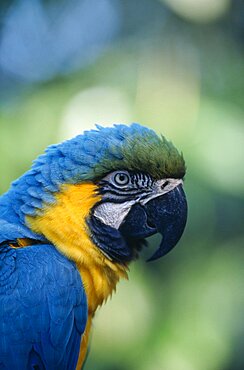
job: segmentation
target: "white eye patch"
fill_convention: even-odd
[[[105,202],[100,204],[95,208],[94,212],[94,216],[101,220],[103,223],[112,227],[118,229],[126,216],[129,212],[131,208],[136,202],[135,200],[130,200],[132,201],[128,201],[121,203]]]
[[[181,179],[168,178],[168,179],[159,180],[155,182],[152,192],[144,199],[139,202],[143,205],[153,199],[169,192],[178,186],[178,185],[183,184],[183,180]]]
[[[117,229],[118,229],[134,204],[139,203],[143,205],[155,198],[167,193],[172,190],[183,182],[181,179],[173,179],[165,179],[156,181],[151,191],[147,196],[142,199],[137,196],[132,200],[119,203],[112,202],[109,201],[101,203],[94,209],[94,216],[96,217],[105,224]]]

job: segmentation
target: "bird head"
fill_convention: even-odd
[[[63,244],[63,252],[69,255],[66,249],[68,244],[77,245],[76,253],[79,254],[79,248],[89,248],[84,237],[85,233],[96,249],[110,260],[120,263],[126,263],[134,259],[147,237],[157,233],[162,235],[160,246],[149,260],[154,260],[166,254],[177,244],[184,230],[187,217],[187,203],[183,188],[183,178],[185,174],[185,164],[182,156],[173,145],[162,136],[158,136],[154,131],[138,124],[118,125],[108,128],[97,126],[96,130],[87,131],[83,134],[57,145],[50,146],[34,163],[32,169],[13,184],[12,191],[19,194],[16,209],[22,222],[30,228],[36,238],[44,238],[59,246]]]
[[[183,184],[182,179],[168,178],[156,180],[147,172],[130,172],[126,170],[118,170],[109,174],[99,181],[99,191],[102,195],[101,201],[93,207],[90,216],[88,220],[88,224],[92,231],[92,236],[95,243],[100,246],[101,250],[112,259],[119,261],[126,261],[132,259],[145,243],[144,239],[157,233],[162,234],[162,240],[158,249],[149,260],[150,261],[157,259],[168,253],[178,242],[185,228],[187,213],[187,205],[185,195],[182,186]],[[111,236],[113,229],[116,231],[113,248],[104,239],[104,233]],[[119,249],[118,238],[124,240],[123,247]]]

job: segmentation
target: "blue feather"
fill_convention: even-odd
[[[32,369],[35,365],[41,369],[75,369],[79,351],[80,340],[85,329],[87,318],[87,305],[86,296],[78,270],[67,258],[63,256],[42,236],[31,231],[26,222],[26,215],[36,216],[41,213],[46,204],[51,204],[55,202],[55,193],[59,192],[63,184],[74,184],[86,181],[95,181],[107,172],[113,170],[114,164],[123,159],[124,151],[134,138],[141,143],[153,143],[160,138],[152,131],[135,123],[130,126],[121,125],[105,128],[98,126],[96,130],[87,131],[83,134],[57,145],[50,146],[45,152],[34,161],[31,169],[17,180],[13,182],[8,192],[0,197],[0,359],[0,369]],[[93,237],[104,251],[110,253],[114,259],[126,261],[131,258],[131,250],[127,247],[121,235],[114,229],[93,222]],[[10,248],[8,242],[18,238],[27,238],[32,239],[37,243],[44,243],[17,249]],[[107,234],[113,236],[108,241]]]
[[[138,124],[132,124],[131,126],[121,125],[117,125],[105,128],[98,125],[96,130],[85,131],[83,135],[79,135],[72,139],[56,145],[52,145],[47,148],[45,154],[40,155],[33,163],[32,168],[25,174],[13,183],[7,194],[8,198],[7,204],[8,212],[12,214],[10,218],[12,222],[14,216],[10,208],[12,208],[18,217],[18,222],[24,223],[25,215],[30,215],[39,214],[39,210],[47,203],[50,204],[56,201],[52,194],[59,191],[60,187],[63,183],[72,184],[81,182],[87,180],[94,180],[94,177],[101,177],[101,169],[105,172],[111,170],[109,164],[115,161],[123,159],[123,151],[133,138],[141,138],[142,144],[147,138],[152,144],[155,140],[159,140],[157,135],[151,130]],[[0,197],[0,208],[6,204],[6,194]],[[106,162],[101,166],[102,160],[106,158]],[[36,202],[37,198],[41,202]],[[11,207],[9,205],[11,201]]]
[[[65,258],[52,245],[35,245],[18,249],[12,249],[5,243],[0,248],[0,298],[1,302],[0,311],[0,368],[13,369],[33,369],[33,365],[48,369],[74,369],[78,358],[80,342],[87,321],[87,302],[80,276],[74,264]],[[67,360],[72,358],[72,366]],[[77,319],[77,309],[79,314]]]

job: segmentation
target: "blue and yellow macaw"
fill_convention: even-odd
[[[182,186],[185,173],[184,159],[174,146],[163,137],[157,136],[154,131],[138,124],[116,125],[111,128],[100,127],[57,145],[50,146],[33,164],[32,168],[12,184],[8,192],[0,197],[0,369],[15,370],[36,369],[81,369],[85,359],[92,320],[97,308],[111,295],[119,279],[127,276],[128,264],[137,257],[146,237],[159,232],[163,236],[161,244],[150,260],[154,260],[168,253],[178,242],[183,232],[187,216],[187,204]]]

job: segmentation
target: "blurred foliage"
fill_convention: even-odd
[[[10,182],[29,168],[32,160],[50,144],[70,137],[94,126],[94,123],[107,124],[137,121],[165,134],[183,151],[187,165],[185,186],[189,204],[189,217],[187,229],[178,247],[163,260],[148,264],[144,263],[148,250],[143,251],[141,259],[131,267],[130,282],[120,282],[116,295],[99,311],[95,320],[91,349],[86,368],[100,370],[244,370],[244,323],[242,316],[244,308],[243,270],[244,246],[244,176],[243,163],[244,131],[244,3],[240,0],[197,1],[191,0],[91,0],[55,1],[1,1],[0,76],[0,162],[1,175],[0,192],[6,191]],[[86,27],[80,27],[79,17],[73,20],[75,8]],[[154,248],[158,238],[152,238],[149,248]]]

